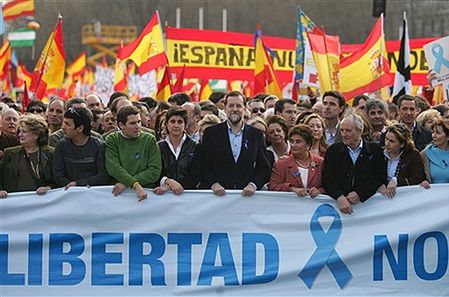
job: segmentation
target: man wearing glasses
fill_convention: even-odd
[[[264,119],[265,107],[264,102],[263,104],[262,100],[256,98],[251,100],[247,103],[249,109],[251,113],[251,118],[259,117],[263,119]]]

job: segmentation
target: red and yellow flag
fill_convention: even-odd
[[[116,60],[115,68],[114,83],[114,91],[125,91],[127,88],[127,73],[126,60],[123,60],[119,58],[120,54],[123,49],[123,45],[119,48],[118,54]]]
[[[60,17],[43,50],[32,75],[32,82],[29,89],[34,92],[39,99],[43,98],[47,90],[60,88],[63,82],[65,70],[65,54],[63,42],[62,21],[62,17]]]
[[[30,86],[32,78],[31,73],[26,69],[24,65],[20,64],[19,64],[17,68],[16,77],[16,83],[15,87],[20,89],[24,88],[24,87],[25,82],[27,86]]]
[[[3,17],[5,21],[10,21],[22,16],[34,16],[35,10],[34,0],[12,0],[5,4],[2,8],[3,13]]]
[[[275,95],[281,98],[282,94],[278,79],[275,72],[270,54],[271,50],[266,47],[265,46],[262,39],[262,35],[259,29],[255,32],[255,64],[254,77],[255,75],[254,84],[254,93],[267,93],[271,95]]]
[[[11,62],[11,47],[9,42],[5,41],[0,49],[0,79],[4,79],[8,75],[9,71],[9,66]]]
[[[167,101],[168,99],[172,94],[172,88],[170,78],[169,68],[168,65],[165,68],[161,81],[158,86],[157,92],[156,95],[156,99],[159,100]]]
[[[372,31],[361,48],[348,57],[343,59],[340,64],[340,91],[345,97],[347,101],[366,92],[373,92],[382,88],[390,83],[388,58],[384,39],[383,24],[383,16],[381,16],[376,23]]]
[[[125,61],[129,59],[133,61],[137,65],[140,76],[141,75],[160,66],[166,65],[168,62],[165,52],[163,41],[162,29],[161,29],[158,12],[156,12],[144,29],[140,36],[122,49],[118,54],[118,58]]]
[[[201,83],[201,87],[199,92],[199,96],[198,97],[200,101],[208,100],[209,97],[212,93],[213,92],[211,86],[210,88],[209,80],[207,79],[203,79]]]
[[[84,73],[86,70],[86,52],[82,52],[67,68],[66,73],[67,71],[67,75],[71,76],[76,80],[82,77]]]
[[[325,91],[334,90],[339,91],[339,75],[340,51],[340,42],[338,36],[325,35],[323,32],[314,33],[308,32],[307,34],[311,48],[315,64],[318,74],[321,92],[323,95]]]

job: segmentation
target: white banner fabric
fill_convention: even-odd
[[[242,197],[239,191],[228,191],[224,197],[216,197],[209,191],[189,191],[179,196],[167,193],[159,197],[150,192],[148,200],[138,203],[134,192],[128,190],[118,197],[111,197],[111,187],[71,188],[66,191],[59,189],[39,197],[31,193],[17,193],[0,200],[0,296],[164,296],[171,295],[194,296],[416,296],[449,296],[448,247],[449,225],[448,185],[433,185],[428,191],[420,187],[399,188],[396,198],[390,200],[378,194],[364,203],[355,205],[353,215],[345,215],[339,212],[335,201],[324,195],[314,199],[298,197],[292,193],[258,192],[251,198]]]

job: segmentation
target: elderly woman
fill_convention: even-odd
[[[267,148],[267,150],[272,152],[274,156],[274,162],[281,158],[289,155],[290,151],[290,145],[287,140],[288,128],[286,121],[280,116],[275,115],[271,116],[266,120],[268,129],[267,132],[267,139],[270,144]]]
[[[166,124],[167,134],[166,138],[158,143],[161,153],[163,166],[161,175],[160,186],[154,189],[154,192],[159,195],[169,190],[176,194],[180,194],[186,189],[194,189],[198,182],[198,174],[192,174],[191,169],[192,161],[195,156],[197,148],[197,143],[190,138],[185,132],[185,128],[188,120],[187,111],[177,107],[169,108],[166,114]]]
[[[44,119],[36,115],[28,114],[21,117],[19,121],[19,137],[20,145],[18,146],[5,149],[3,158],[0,162],[0,198],[5,198],[9,192],[30,191],[35,191],[39,195],[46,194],[52,185],[52,161],[54,149],[48,146],[48,127]]]
[[[310,150],[311,153],[319,156],[324,157],[325,153],[327,149],[326,137],[324,131],[324,121],[322,117],[317,114],[311,114],[305,118],[304,123],[307,126],[312,130],[313,134],[313,142],[312,146]]]
[[[414,146],[411,134],[407,127],[403,124],[397,123],[386,128],[385,143],[384,153],[387,163],[387,179],[388,181],[386,185],[381,185],[378,190],[381,194],[389,198],[393,198],[396,192],[396,188],[401,186],[416,185],[425,180],[424,166],[419,153]]]
[[[438,119],[433,128],[432,139],[432,144],[429,145],[420,153],[423,160],[426,171],[426,180],[421,184],[425,187],[429,185],[429,183],[449,183],[449,121],[440,119]]]
[[[324,192],[321,182],[321,174],[323,166],[323,158],[319,156],[309,153],[313,142],[313,133],[311,129],[304,125],[298,125],[291,128],[288,134],[288,138],[291,146],[291,155],[287,158],[279,160],[275,162],[268,188],[271,191],[277,191],[294,192],[299,196],[304,196],[309,195],[313,198],[319,194]]]

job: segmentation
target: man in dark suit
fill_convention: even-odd
[[[380,185],[384,184],[387,178],[386,165],[382,150],[377,144],[362,140],[363,126],[363,122],[360,116],[356,114],[351,114],[341,122],[340,126],[342,139],[342,143],[336,143],[327,150],[325,157],[322,176],[322,183],[328,195],[337,200],[340,211],[349,214],[353,212],[352,205],[361,202],[365,201],[375,194]]]
[[[271,172],[271,167],[267,158],[264,138],[261,131],[243,123],[243,117],[245,106],[245,98],[239,91],[232,91],[225,95],[225,112],[227,116],[227,121],[211,127],[206,130],[203,137],[202,148],[203,155],[202,158],[203,181],[207,188],[211,188],[216,195],[221,196],[225,194],[225,189],[243,189],[242,196],[252,196],[257,189],[259,189],[269,180]]]

